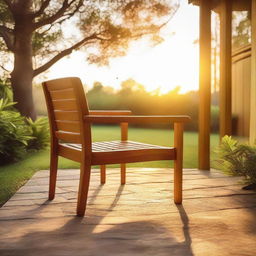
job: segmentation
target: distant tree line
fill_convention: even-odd
[[[147,92],[144,86],[138,83],[132,79],[128,79],[121,84],[120,90],[116,91],[111,87],[104,86],[98,82],[94,83],[93,88],[88,91],[87,96],[90,109],[97,110],[105,109],[106,110],[131,110],[133,114],[138,115],[188,115],[192,117],[192,122],[186,125],[186,129],[196,131],[198,128],[198,110],[199,98],[198,91],[191,91],[181,95],[180,91],[181,87],[179,85],[165,94],[161,94],[157,91],[153,92]],[[212,131],[214,132],[218,131],[218,107],[212,107]],[[165,125],[153,125],[156,127],[168,127]]]
[[[181,87],[178,86],[164,94],[160,94],[158,90],[151,92],[146,91],[144,86],[132,79],[129,79],[121,83],[121,87],[118,91],[112,87],[103,85],[99,82],[95,82],[93,86],[86,94],[90,110],[131,110],[134,115],[190,115],[193,121],[186,125],[186,130],[197,131],[198,129],[198,112],[199,96],[198,91],[191,91],[181,95],[180,91]],[[36,103],[37,111],[39,115],[47,115],[46,106],[45,107],[44,97],[41,86],[34,86],[34,96]],[[212,132],[218,132],[219,122],[219,109],[217,105],[218,92],[212,95],[212,105],[212,122],[211,126]],[[169,125],[154,125],[153,127],[169,128]]]

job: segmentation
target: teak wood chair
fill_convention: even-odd
[[[125,184],[125,163],[139,162],[159,160],[174,160],[174,201],[177,205],[182,203],[182,178],[183,146],[183,124],[191,119],[187,116],[133,116],[130,111],[89,111],[82,84],[79,78],[73,77],[67,77],[43,82],[43,88],[46,100],[49,118],[51,137],[50,172],[49,195],[49,200],[53,200],[55,195],[58,160],[58,155],[76,161],[80,163],[80,177],[78,193],[77,212],[77,216],[83,216],[85,212],[90,179],[91,165],[101,165],[101,184],[105,183],[105,164],[121,164],[121,183]],[[174,147],[166,147],[128,141],[128,123],[136,124],[163,123],[174,123]],[[96,142],[93,144],[91,134],[91,123],[121,124],[121,141]]]

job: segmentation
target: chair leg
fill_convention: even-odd
[[[174,202],[177,204],[181,204],[182,202],[182,186],[183,158],[183,124],[181,123],[175,123],[174,126],[174,146],[176,149],[176,158],[174,161]]]
[[[91,169],[91,165],[90,165],[86,163],[81,163],[80,172],[79,190],[78,193],[77,212],[77,216],[84,216],[86,208],[87,199],[89,187],[90,177]]]
[[[174,202],[177,204],[181,204],[182,202],[182,165],[176,160],[175,159],[174,166]]]
[[[123,186],[126,182],[126,164],[121,164],[121,183]]]
[[[48,198],[49,200],[53,200],[55,196],[56,184],[57,175],[58,163],[58,155],[56,154],[51,153],[50,162],[50,170],[49,187],[49,193]]]
[[[105,184],[106,180],[106,165],[101,165],[100,168],[100,176],[101,184]]]

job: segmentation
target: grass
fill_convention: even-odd
[[[26,158],[20,162],[0,167],[0,205],[7,201],[12,196],[36,171],[44,169],[49,169],[49,149],[40,152],[28,154]],[[129,139],[147,143],[168,146],[173,145],[173,130],[157,129],[151,129],[135,128],[131,127],[129,130]],[[184,168],[196,168],[198,160],[198,134],[194,132],[186,132],[184,138]],[[120,140],[120,129],[116,126],[95,126],[93,129],[93,141],[116,140]],[[151,162],[128,164],[128,166],[139,167],[172,167],[172,161],[154,161],[156,162]],[[79,164],[69,160],[60,157],[59,162],[59,169],[79,168]],[[219,143],[219,137],[216,133],[211,136],[211,147],[214,148]]]

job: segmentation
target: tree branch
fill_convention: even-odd
[[[97,34],[94,34],[90,36],[83,39],[69,48],[68,48],[64,50],[59,53],[46,63],[44,64],[40,67],[34,70],[33,77],[34,77],[50,68],[53,65],[58,61],[64,57],[72,53],[72,51],[79,48],[84,45],[90,41],[94,39],[97,39]]]
[[[45,25],[53,23],[55,21],[61,17],[70,6],[70,3],[69,5],[68,0],[64,0],[62,6],[56,13],[49,17],[39,21],[34,24],[34,28],[36,29]]]
[[[13,30],[2,25],[0,25],[0,38],[1,36],[4,40],[8,49],[8,50],[13,51],[14,49],[14,39]]]
[[[11,12],[13,12],[13,5],[10,0],[3,0],[8,7]]]
[[[76,2],[76,0],[72,0],[70,3],[68,0],[64,0],[62,6],[56,13],[49,17],[37,22],[37,23],[34,24],[34,29],[36,29],[45,25],[50,24],[51,24],[63,16],[68,9]],[[72,14],[67,16],[70,17],[83,5],[83,0],[79,0],[79,1],[74,11],[70,13]]]
[[[11,71],[7,69],[2,65],[0,65],[0,66],[5,72],[10,73]]]
[[[43,15],[44,10],[48,7],[51,0],[45,0],[42,4],[38,11],[35,12],[32,17],[34,18],[40,16],[42,13]]]

